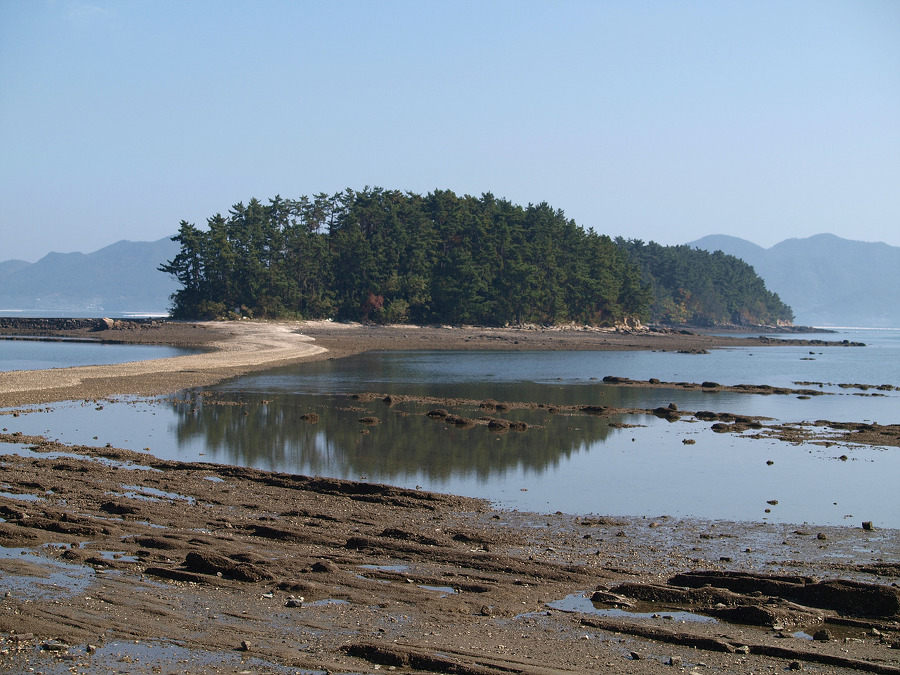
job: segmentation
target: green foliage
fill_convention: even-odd
[[[734,307],[721,295],[723,279],[707,277],[704,284],[682,285],[691,294],[675,297],[661,285],[662,274],[648,271],[646,261],[661,250],[643,251],[633,242],[614,242],[608,237],[584,230],[545,203],[521,207],[487,193],[478,198],[437,190],[424,196],[375,188],[289,200],[277,196],[266,204],[254,199],[208,219],[205,231],[183,221],[174,240],[182,244],[179,254],[159,268],[173,275],[182,286],[172,297],[174,317],[184,318],[226,316],[332,318],[389,323],[446,323],[503,324],[576,322],[610,326],[628,317],[649,318],[664,307],[663,320],[704,320],[710,306],[718,317],[723,311],[748,317],[764,314],[751,301]]]
[[[793,321],[793,311],[774,293],[770,292],[751,266],[736,257],[717,251],[713,253],[685,246],[662,246],[654,242],[645,244],[639,240],[625,240],[620,238],[615,241],[639,268],[644,279],[653,290],[649,311],[649,321],[661,323],[713,326],[726,324],[741,325],[771,325]]]

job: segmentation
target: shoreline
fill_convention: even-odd
[[[701,352],[719,347],[790,345],[848,346],[821,340],[784,340],[777,338],[716,336],[673,329],[668,331],[570,328],[508,328],[408,326],[373,326],[316,321],[292,322],[260,322],[256,321],[188,323],[165,321],[116,321],[98,331],[96,320],[81,320],[68,329],[42,329],[38,336],[46,338],[87,338],[126,344],[161,344],[209,349],[207,353],[119,364],[29,371],[0,372],[0,407],[48,403],[61,400],[94,399],[118,395],[156,395],[211,384],[247,373],[309,360],[339,358],[367,351],[406,349],[540,351],[596,350],[625,351],[644,350]],[[34,327],[16,329],[8,321],[3,330],[11,335],[35,335]]]

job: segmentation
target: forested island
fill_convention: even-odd
[[[177,318],[255,317],[353,320],[384,323],[441,323],[497,325],[532,323],[549,324],[572,323],[610,327],[631,318],[643,321],[700,325],[770,325],[792,321],[792,310],[767,289],[751,267],[731,255],[609,237],[581,227],[545,203],[523,207],[488,193],[476,198],[438,189],[426,195],[377,188],[288,199],[277,196],[265,204],[256,199],[233,206],[226,217],[220,214],[208,218],[205,230],[183,220],[173,240],[181,245],[177,255],[158,269],[174,276],[182,287],[172,296],[172,315]]]

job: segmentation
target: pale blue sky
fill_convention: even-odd
[[[439,188],[477,196],[488,191],[522,205],[546,201],[585,226],[606,234],[676,244],[711,234],[732,234],[768,247],[786,238],[829,232],[846,238],[900,244],[900,2],[892,0],[612,1],[243,1],[0,0],[0,259],[36,260],[50,251],[93,251],[120,239],[153,240],[175,233],[181,218],[199,224],[237,202],[379,186],[423,193]]]

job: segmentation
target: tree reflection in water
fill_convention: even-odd
[[[406,402],[390,405],[379,399],[365,402],[344,395],[264,394],[223,392],[186,392],[176,399],[177,435],[179,444],[205,438],[206,453],[213,461],[242,465],[277,467],[298,473],[353,477],[362,476],[385,481],[420,475],[439,483],[461,473],[475,475],[484,480],[503,475],[507,470],[523,468],[539,472],[619,431],[609,425],[617,419],[578,414],[550,412],[547,408],[516,409],[500,413],[483,411],[477,404],[443,405],[453,414],[474,419],[487,415],[528,424],[527,431],[501,431],[482,424],[463,429],[425,414],[436,406],[418,402]],[[365,424],[358,420],[367,417],[377,417],[379,424]],[[318,414],[318,422],[310,423],[306,418],[309,412]]]

